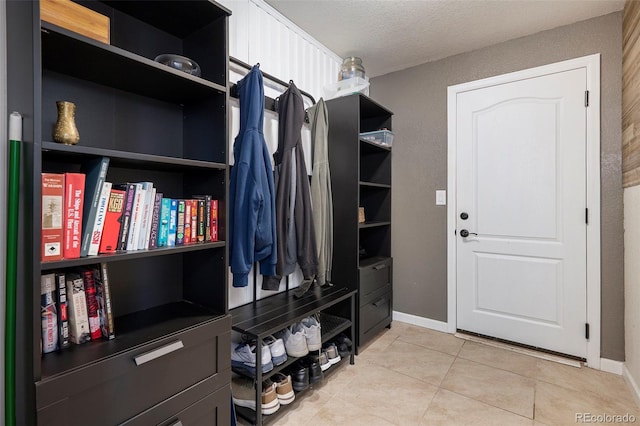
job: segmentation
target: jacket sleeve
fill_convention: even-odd
[[[273,176],[271,169],[271,164],[267,154],[267,158],[263,159],[265,164],[261,181],[261,191],[263,203],[262,203],[258,218],[258,233],[256,237],[261,243],[256,256],[258,261],[260,261],[260,273],[264,276],[272,276],[276,275],[277,246],[275,216],[275,194]]]
[[[236,174],[236,182],[233,189],[233,205],[234,217],[231,226],[232,243],[230,245],[231,251],[230,260],[234,287],[244,287],[248,285],[248,275],[254,261],[255,237],[257,222],[257,216],[261,202],[257,193],[257,187],[254,179],[250,172],[249,164],[242,162],[233,166],[238,168]]]

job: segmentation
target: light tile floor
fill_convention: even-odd
[[[354,365],[345,365],[307,393],[293,406],[287,407],[274,424],[295,426],[376,425],[576,425],[576,413],[589,413],[593,415],[635,415],[635,423],[640,425],[640,407],[622,377],[588,368],[577,368],[458,338],[452,335],[394,321],[391,328],[380,333],[377,338],[361,350]],[[247,424],[239,418],[240,425]]]

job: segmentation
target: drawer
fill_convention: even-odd
[[[214,392],[199,398],[195,398],[206,385],[202,383],[167,400],[147,411],[125,422],[121,426],[146,426],[153,425],[172,426],[176,425],[189,426],[202,426],[229,425],[231,417],[231,390],[228,384]],[[184,401],[190,402],[185,406]]]
[[[387,292],[381,295],[380,295],[372,302],[360,307],[359,318],[359,344],[361,345],[383,328],[390,324],[392,317],[392,292]]]
[[[36,383],[36,400],[39,424],[74,425],[86,425],[87,419],[91,419],[91,425],[109,425],[118,424],[190,388],[206,379],[211,392],[230,383],[230,338],[231,316],[226,317],[185,330],[76,370]],[[63,418],[56,415],[61,412],[67,412]]]
[[[391,285],[392,271],[392,258],[383,258],[379,257],[365,261],[359,266],[359,291],[360,307],[367,303],[367,297],[373,292],[387,285]]]

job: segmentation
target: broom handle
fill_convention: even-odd
[[[18,230],[20,165],[20,155],[22,135],[22,116],[16,112],[10,114],[9,125],[9,163],[7,233],[6,260],[6,275],[5,360],[5,425],[14,426],[16,421],[15,402],[15,356],[16,334],[16,305]]]

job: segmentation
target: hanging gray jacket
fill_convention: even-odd
[[[328,155],[328,115],[326,105],[322,97],[316,105],[308,109],[309,120],[311,124],[311,143],[314,148],[313,153],[313,165],[311,183],[311,196],[313,208],[313,222],[316,239],[316,248],[318,256],[318,268],[317,281],[320,286],[330,282],[333,250],[333,210],[330,169]]]
[[[275,164],[277,253],[276,276],[264,277],[262,290],[277,290],[283,276],[288,275],[294,271],[296,262],[300,265],[305,281],[313,279],[318,271],[318,260],[313,222],[309,183],[301,140],[301,131],[305,115],[303,97],[292,81],[290,87],[280,96],[278,107],[279,119],[278,148],[274,156]]]

